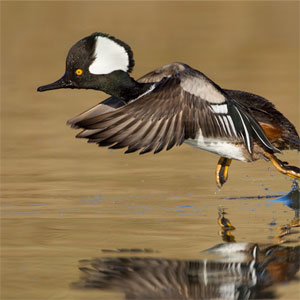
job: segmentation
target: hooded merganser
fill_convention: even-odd
[[[221,187],[228,179],[228,169],[232,159],[249,162],[262,158],[272,162],[279,171],[293,178],[300,179],[300,169],[279,160],[274,154],[284,149],[300,149],[300,140],[295,128],[269,101],[259,96],[246,92],[223,89],[202,73],[185,64],[177,62],[163,66],[147,74],[136,81],[129,75],[134,66],[133,53],[127,44],[107,34],[95,33],[76,43],[69,51],[66,62],[66,71],[62,78],[51,84],[39,87],[37,91],[44,91],[63,88],[94,89],[103,91],[113,96],[67,122],[71,127],[84,129],[76,137],[87,138],[89,142],[115,149],[127,147],[126,154],[140,150],[140,155],[151,151],[157,153],[164,149],[168,150],[183,143],[217,154],[221,156],[217,166],[216,177],[217,184]]]

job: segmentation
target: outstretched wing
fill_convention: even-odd
[[[82,120],[91,118],[95,116],[103,114],[107,112],[112,111],[118,108],[127,104],[126,102],[120,99],[113,97],[109,97],[100,103],[71,119],[67,121],[67,124],[73,128],[80,128],[76,124]],[[137,80],[140,83],[153,83],[160,82],[163,78],[167,78],[172,76],[176,74],[181,71],[185,70],[185,66],[180,63],[172,63],[167,65],[166,65],[156,69],[153,71],[148,73]]]
[[[86,129],[77,136],[88,138],[90,142],[97,143],[101,146],[109,146],[114,149],[127,147],[127,153],[139,150],[143,153],[152,151],[156,153],[165,148],[169,150],[175,145],[180,145],[187,139],[194,139],[199,133],[206,137],[212,137],[244,143],[251,154],[253,139],[259,142],[271,151],[276,151],[265,136],[263,131],[256,121],[243,107],[231,100],[222,89],[215,84],[203,74],[183,64],[175,63],[161,68],[150,73],[141,79],[145,82],[156,82],[151,87],[151,92],[147,93],[121,107],[109,112],[83,119],[74,125]]]

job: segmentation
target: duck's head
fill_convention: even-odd
[[[101,33],[95,33],[78,41],[69,51],[66,61],[66,70],[64,75],[58,80],[48,85],[40,86],[37,90],[41,92],[49,90],[64,88],[92,89],[101,90],[112,94],[117,85],[124,81],[128,81],[129,77],[128,73],[130,73],[134,65],[133,54],[129,46],[123,42],[107,34]]]

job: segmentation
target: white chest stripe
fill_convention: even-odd
[[[116,70],[122,70],[126,72],[128,71],[129,59],[128,54],[125,49],[125,48],[120,45],[114,41],[106,37],[100,36],[96,36],[96,43],[95,50],[94,54],[95,58],[89,68],[90,73],[99,75],[102,74],[107,74],[112,72]]]

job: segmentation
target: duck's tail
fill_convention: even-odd
[[[295,150],[300,151],[300,140],[299,136],[293,135],[287,135],[282,137],[286,146],[285,149]]]
[[[292,138],[287,138],[286,140],[289,144],[292,150],[293,149],[300,151],[300,138],[298,137],[290,137]]]
[[[292,125],[290,122],[290,126],[286,126],[286,127],[278,125],[279,124],[273,124],[261,122],[259,122],[265,133],[267,137],[272,144],[272,145],[276,147],[280,150],[296,150],[300,151],[300,139],[298,134],[296,130]]]

